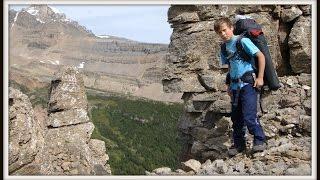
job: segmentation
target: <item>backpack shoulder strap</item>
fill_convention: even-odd
[[[255,59],[256,58],[252,58],[251,55],[248,54],[244,49],[241,42],[242,38],[246,37],[243,35],[239,35],[239,36],[236,43],[237,52],[243,60],[249,62],[252,66],[255,72],[257,71],[257,65]]]
[[[221,46],[220,44],[221,52],[223,55],[223,56],[227,57],[226,44],[227,43],[222,43]]]
[[[240,52],[243,48],[241,42],[241,41],[243,37],[242,33],[241,35],[238,36],[236,43],[236,47],[238,52]]]
[[[244,49],[242,45],[241,41],[244,37],[244,34],[247,32],[245,32],[240,35],[239,36],[237,39],[236,44],[237,52],[240,56],[240,57],[246,61],[251,61],[251,57]]]

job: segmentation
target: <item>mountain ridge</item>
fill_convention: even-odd
[[[150,85],[156,83],[161,85],[161,79],[168,45],[164,44],[138,42],[130,39],[109,35],[101,36],[109,38],[102,38],[92,33],[92,31],[81,25],[77,22],[67,18],[65,14],[56,12],[46,5],[32,5],[19,11],[9,10],[9,47],[10,70],[13,74],[18,71],[25,72],[24,76],[30,79],[37,79],[42,83],[49,83],[47,76],[53,76],[53,72],[57,70],[59,66],[70,65],[77,67],[89,75],[85,77],[85,87],[98,89],[104,91],[115,91],[126,94],[151,94],[143,91],[148,88],[141,89],[141,87]],[[148,98],[164,101],[181,101],[179,93],[172,100],[172,95],[167,96],[161,89],[156,88],[157,93],[153,96]],[[127,79],[132,79],[127,83],[123,83],[122,78]],[[21,82],[21,80],[13,79],[17,82]],[[28,84],[23,85],[30,86]]]

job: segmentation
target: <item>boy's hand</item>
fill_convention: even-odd
[[[264,83],[263,78],[257,78],[254,83],[253,87],[259,88],[263,86]]]

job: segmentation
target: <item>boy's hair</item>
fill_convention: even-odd
[[[222,17],[224,18],[221,18],[215,21],[214,26],[215,33],[216,32],[218,32],[223,23],[226,23],[227,26],[231,28],[233,25],[230,19],[226,17]]]

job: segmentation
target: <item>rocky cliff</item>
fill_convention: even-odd
[[[29,98],[16,89],[9,87],[9,175],[111,175],[111,169],[107,162],[109,158],[106,152],[105,142],[90,138],[93,131],[94,127],[88,116],[88,105],[84,88],[83,77],[76,68],[68,67],[63,67],[54,77],[51,82],[50,94],[49,98],[48,109],[43,109],[39,107],[32,108]]]
[[[201,175],[208,174],[244,174],[292,175],[296,174],[305,175],[311,174],[311,77],[311,5],[305,5],[182,5],[172,5],[168,13],[168,20],[173,30],[166,60],[165,77],[162,81],[166,92],[182,92],[185,106],[185,112],[180,119],[179,127],[181,134],[181,138],[185,144],[185,150],[180,160],[185,161],[192,158],[198,160],[195,168],[186,170],[193,170],[193,174]],[[219,54],[221,41],[213,29],[214,21],[221,17],[228,17],[233,20],[235,14],[241,14],[253,17],[262,27],[268,42],[273,62],[277,70],[282,86],[279,90],[263,94],[263,106],[266,113],[259,113],[261,123],[267,136],[267,150],[261,153],[253,154],[249,152],[233,158],[228,158],[227,151],[231,144],[231,122],[229,114],[231,110],[230,99],[225,90],[225,70],[220,64]],[[155,170],[152,174],[181,174],[179,169],[175,173],[165,168]],[[247,133],[248,147],[252,147],[252,136]]]

